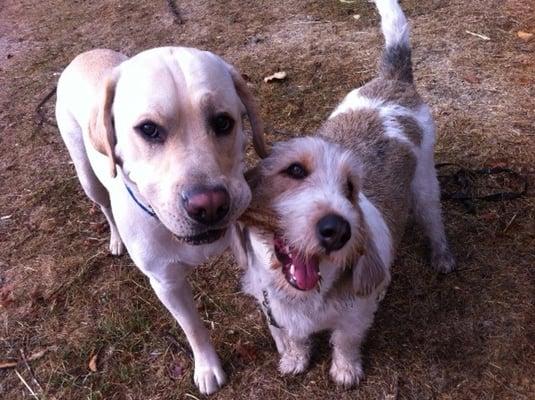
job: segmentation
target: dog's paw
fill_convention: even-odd
[[[110,253],[114,256],[119,256],[123,254],[124,252],[124,246],[121,239],[120,239],[118,235],[114,236],[113,234],[110,239],[109,247]]]
[[[194,381],[200,392],[205,395],[213,394],[221,388],[225,384],[226,380],[226,375],[220,365],[219,366],[219,361],[216,363],[211,365],[207,364],[200,364],[200,363],[195,366],[194,377]]]
[[[349,361],[342,357],[334,357],[330,370],[330,375],[333,381],[337,384],[347,388],[357,385],[364,376],[360,360],[354,361]]]
[[[451,272],[455,269],[456,265],[456,261],[451,252],[447,247],[446,249],[439,252],[433,252],[432,257],[431,263],[433,268],[438,272],[445,274]]]
[[[309,354],[308,349],[292,349],[283,353],[279,362],[279,369],[282,374],[299,374],[305,371],[308,365],[309,361]]]

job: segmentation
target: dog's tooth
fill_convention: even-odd
[[[290,269],[290,273],[292,276],[293,278],[295,274],[295,265],[293,264],[291,264]]]

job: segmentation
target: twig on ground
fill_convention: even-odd
[[[28,360],[26,357],[23,349],[20,349],[21,358],[29,374],[34,385],[37,386],[38,390],[42,393],[43,392],[43,388],[42,387],[36,378],[34,373],[31,367],[28,362]],[[46,351],[39,352],[39,354],[43,354],[47,351],[45,350]]]
[[[105,255],[104,251],[100,251],[88,258],[82,267],[78,269],[77,273],[70,279],[66,281],[61,283],[46,296],[46,300],[48,301],[52,299],[56,296],[61,292],[68,289],[71,286],[78,280],[82,278],[90,269],[94,267],[95,261],[100,257]]]
[[[471,35],[482,39],[486,41],[490,41],[491,40],[488,36],[477,33],[467,30],[464,32]]]
[[[33,397],[37,399],[39,399],[39,398],[35,392],[33,390],[22,376],[16,369],[15,372],[20,381],[21,381],[28,390]]]
[[[40,127],[44,124],[46,124],[52,126],[57,127],[57,124],[47,119],[46,114],[44,109],[44,105],[53,97],[56,92],[57,87],[55,87],[51,90],[50,90],[37,106],[35,110],[35,111],[37,115],[37,123],[38,127]]]
[[[18,365],[18,361],[15,359],[9,359],[5,360],[0,360],[0,369],[14,368],[15,367]]]

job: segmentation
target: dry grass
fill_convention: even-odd
[[[0,241],[0,359],[13,358],[47,348],[47,354],[31,363],[32,373],[22,364],[16,371],[42,399],[167,399],[200,397],[192,384],[192,363],[184,337],[128,257],[112,258],[106,255],[107,231],[103,218],[84,197],[57,131],[52,126],[35,124],[35,107],[53,85],[59,72],[77,53],[93,47],[107,47],[133,54],[143,49],[164,44],[182,44],[211,49],[237,65],[253,84],[271,133],[270,141],[314,130],[347,91],[372,77],[381,42],[374,7],[361,0],[347,5],[336,0],[267,2],[229,0],[224,2],[178,2],[183,24],[177,25],[165,2],[70,2],[25,0],[0,4],[0,117],[3,129],[0,138],[0,218]],[[427,269],[426,250],[419,231],[409,230],[394,269],[393,281],[364,349],[366,378],[356,390],[344,391],[328,382],[329,354],[325,335],[318,338],[319,349],[309,372],[296,378],[278,375],[276,352],[261,315],[251,300],[239,293],[239,271],[228,254],[196,270],[191,276],[198,306],[230,377],[230,383],[213,398],[228,399],[272,398],[447,399],[529,399],[535,392],[535,201],[532,188],[525,198],[501,203],[478,203],[474,215],[455,203],[445,203],[447,229],[459,261],[459,271],[449,276],[438,276]],[[530,0],[484,1],[402,0],[412,21],[416,78],[423,96],[432,104],[439,130],[437,160],[456,162],[469,167],[505,164],[528,177],[531,189],[535,183],[535,41],[523,42],[514,33],[535,29],[535,8]],[[32,397],[13,369],[0,370],[0,396],[4,399],[23,399]],[[289,74],[287,81],[267,85],[261,79],[281,68]],[[490,36],[489,42],[467,34],[467,30]],[[97,354],[97,372],[90,372],[88,362]],[[45,110],[51,115],[51,102]]]

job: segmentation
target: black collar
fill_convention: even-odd
[[[278,324],[273,316],[268,297],[268,293],[266,288],[262,290],[263,298],[262,305],[264,309],[264,312],[268,321],[268,323],[272,326],[276,328],[282,329],[280,325]]]
[[[129,186],[124,182],[127,191],[136,204],[144,211],[151,216],[157,219],[158,219],[157,215],[156,214],[150,205],[145,206],[136,198],[133,192]]]

